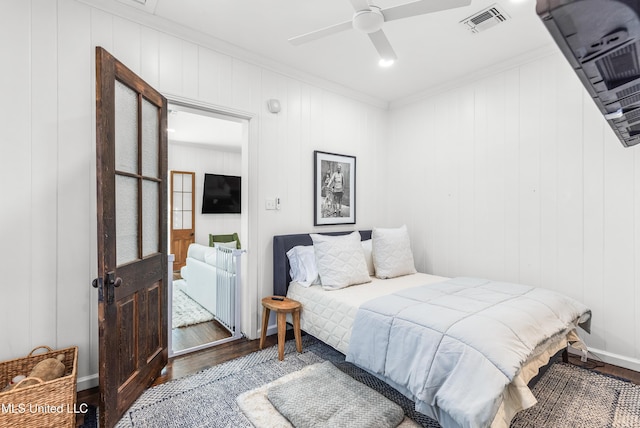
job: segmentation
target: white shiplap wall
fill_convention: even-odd
[[[593,311],[592,335],[584,335],[590,347],[609,361],[640,370],[640,168],[640,149],[623,149],[561,54],[551,53],[543,57],[403,106],[394,106],[391,111],[390,139],[391,147],[388,164],[387,212],[390,223],[409,225],[418,270],[445,276],[473,276],[517,282],[558,290],[586,303]]]
[[[240,150],[226,149],[217,149],[213,146],[209,146],[201,144],[189,144],[169,141],[168,154],[168,164],[169,170],[195,172],[195,184],[194,193],[195,203],[194,207],[195,213],[195,242],[204,245],[209,245],[209,234],[220,234],[241,233],[241,214],[202,214],[202,199],[204,183],[204,173],[242,176],[242,154]],[[243,236],[239,236],[242,243]]]
[[[258,301],[272,291],[272,235],[313,230],[313,150],[333,151],[358,156],[358,228],[366,228],[383,222],[382,213],[366,195],[379,191],[385,180],[379,173],[387,134],[387,109],[352,98],[348,90],[341,94],[334,84],[312,83],[212,50],[179,29],[171,33],[133,22],[73,0],[5,0],[0,3],[0,43],[3,71],[0,87],[3,98],[0,108],[3,137],[1,141],[0,174],[5,192],[1,221],[0,267],[5,276],[0,286],[0,326],[0,360],[22,356],[41,343],[54,347],[79,345],[79,388],[94,385],[97,371],[97,296],[89,284],[97,276],[95,170],[95,46],[103,46],[163,93],[236,112],[250,118],[247,154],[249,231],[246,241],[248,270],[244,300],[243,331],[254,338],[259,324]],[[268,98],[280,98],[284,109],[277,116],[267,112],[265,103]],[[279,196],[283,204],[279,211],[264,211],[264,199]]]

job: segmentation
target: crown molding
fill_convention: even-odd
[[[136,7],[131,0],[131,5],[125,4],[124,0],[115,1],[111,0],[75,0],[75,1],[113,15],[179,38],[187,41],[282,75],[355,100],[385,110],[389,109],[389,102],[385,100],[366,94],[332,81],[310,74],[255,53],[223,40],[206,34],[155,15],[141,7]]]
[[[485,78],[520,66],[524,64],[560,53],[558,46],[553,43],[549,43],[541,47],[527,52],[521,55],[493,65],[489,67],[483,68],[461,77],[423,90],[409,96],[389,102],[389,111],[406,106],[434,96],[469,84]]]

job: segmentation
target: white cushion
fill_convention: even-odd
[[[212,251],[205,253],[204,260],[204,262],[210,265],[215,266],[216,264],[216,259],[217,251],[215,250],[213,251]]]
[[[201,244],[194,243],[189,245],[188,249],[187,256],[201,261],[205,261],[205,257],[210,254],[216,251],[213,247],[206,246]]]
[[[413,255],[412,254],[408,232],[406,226],[391,229],[373,228],[372,235],[373,261],[375,269],[375,274],[379,279],[392,278],[404,275],[416,273]]]
[[[373,262],[372,253],[372,241],[373,240],[370,239],[363,241],[361,243],[365,255],[365,259],[369,273],[370,277],[375,275],[375,270]]]
[[[309,234],[312,238],[316,261],[321,282],[323,288],[330,290],[343,288],[352,285],[364,283],[371,281],[365,259],[363,248],[360,242],[360,236],[359,232],[355,231],[347,235],[334,236],[315,234]]]
[[[297,282],[301,285],[307,287],[313,284],[319,283],[317,265],[313,246],[297,246],[292,248],[286,253],[289,260],[290,268],[290,274],[292,281]]]
[[[237,241],[233,240],[235,241],[225,242],[214,242],[214,247],[218,246],[222,247],[226,247],[236,249],[237,247]]]

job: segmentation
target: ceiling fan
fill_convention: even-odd
[[[352,28],[367,33],[369,37],[380,56],[380,65],[390,65],[396,60],[397,56],[382,29],[384,23],[390,21],[461,7],[469,5],[472,0],[420,0],[409,3],[382,9],[364,0],[350,0],[355,12],[351,20],[288,39],[295,46]]]

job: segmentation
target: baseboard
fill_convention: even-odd
[[[640,373],[640,360],[633,358],[609,352],[595,348],[589,348],[589,358],[591,359],[595,356],[605,362],[614,365],[635,371]]]
[[[277,333],[277,324],[274,323],[269,325],[268,324],[266,336],[276,335]],[[261,336],[261,329],[258,329],[256,333],[256,337],[259,339]],[[287,324],[287,329],[293,328],[291,326]]]
[[[273,325],[269,325],[267,329],[267,336],[274,335],[278,334],[277,333],[277,324],[271,324]],[[257,336],[260,337],[260,336],[261,335]]]
[[[99,377],[98,373],[96,373],[91,375],[78,378],[77,381],[77,390],[80,391],[93,388],[99,386]]]

